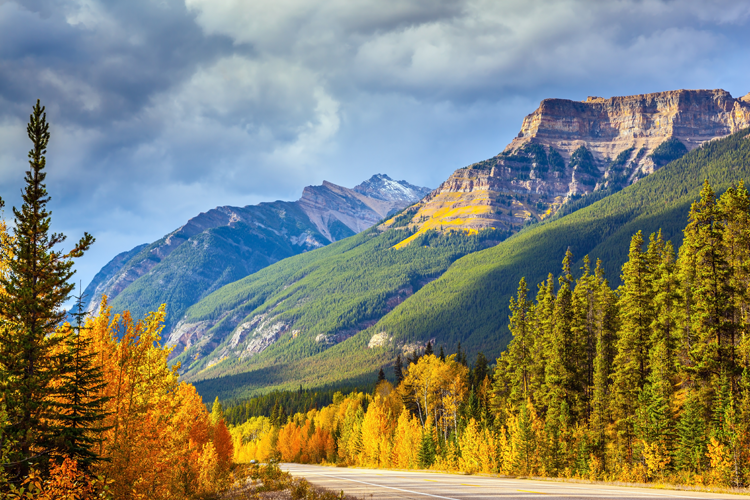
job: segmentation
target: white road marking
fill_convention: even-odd
[[[350,481],[377,487],[390,489],[403,492],[437,498],[448,500],[458,500],[458,499],[436,495],[393,487],[376,484],[352,479],[330,475],[328,474],[312,473],[315,475],[334,478],[342,480]]]

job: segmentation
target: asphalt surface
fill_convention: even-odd
[[[611,486],[560,482],[436,473],[349,468],[340,468],[293,464],[281,464],[281,469],[289,471],[293,476],[303,477],[314,484],[368,500],[403,499],[425,500],[436,499],[448,500],[491,499],[561,498],[570,499],[630,499],[647,500],[673,498],[677,499],[748,498],[740,495],[703,493],[697,492]]]

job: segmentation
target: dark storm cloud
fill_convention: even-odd
[[[0,1],[0,195],[16,204],[25,162],[24,123],[37,96],[47,105],[53,128],[49,181],[57,225],[74,236],[87,229],[99,237],[95,252],[81,264],[84,281],[117,252],[158,237],[199,212],[220,204],[246,204],[274,198],[295,199],[304,185],[329,180],[350,186],[378,171],[434,187],[456,168],[498,153],[517,131],[523,118],[545,97],[584,99],[588,95],[612,96],[682,88],[724,88],[736,95],[750,91],[748,58],[750,5],[741,1],[638,1],[358,0],[183,0],[108,2],[93,0]]]

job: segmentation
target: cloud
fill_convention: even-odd
[[[42,98],[52,124],[48,178],[56,227],[76,237],[83,229],[100,235],[96,252],[80,266],[88,278],[112,256],[129,246],[156,239],[198,213],[224,203],[240,205],[273,199],[295,199],[305,185],[328,180],[351,186],[377,172],[435,187],[456,168],[498,153],[517,132],[522,119],[545,97],[583,99],[588,95],[622,95],[680,88],[725,88],[736,95],[749,92],[750,3],[726,0],[619,0],[604,2],[581,0],[252,0],[131,0],[125,3],[96,0],[5,0],[0,8],[0,196],[17,205],[26,159],[24,124],[34,100]]]

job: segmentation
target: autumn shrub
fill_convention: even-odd
[[[20,486],[10,485],[3,498],[10,500],[92,500],[96,499],[107,500],[114,499],[107,480],[102,477],[93,477],[81,469],[76,461],[66,457],[61,463],[52,465],[48,473],[43,475],[37,470],[33,469],[23,479]]]

